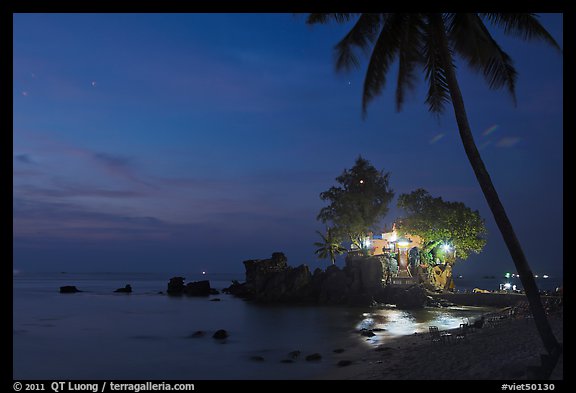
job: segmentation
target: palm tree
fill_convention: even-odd
[[[398,59],[399,65],[396,92],[397,111],[401,110],[406,90],[415,86],[417,68],[422,67],[428,87],[426,102],[431,112],[437,114],[442,113],[447,102],[452,104],[461,139],[467,156],[520,276],[539,334],[554,366],[562,350],[562,346],[555,337],[548,322],[531,269],[474,141],[457,79],[454,55],[459,54],[471,68],[482,73],[491,89],[507,88],[515,102],[515,84],[517,74],[509,55],[502,50],[485,26],[484,20],[502,29],[504,33],[518,36],[525,40],[543,40],[561,52],[558,44],[532,14],[502,13],[403,13],[357,14],[340,13],[322,14],[312,13],[307,16],[307,24],[326,23],[333,20],[341,24],[357,18],[353,27],[335,47],[337,71],[348,70],[359,66],[358,51],[370,54],[363,87],[362,110],[365,117],[368,103],[383,91],[390,66]]]
[[[342,247],[340,239],[337,237],[333,228],[326,228],[326,236],[319,231],[315,231],[322,237],[322,242],[315,242],[314,245],[319,248],[315,251],[319,258],[325,259],[329,257],[333,265],[335,264],[336,255],[342,254],[346,252],[346,248]]]

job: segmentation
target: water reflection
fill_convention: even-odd
[[[494,310],[490,308],[480,307],[461,307],[459,308],[433,309],[403,310],[392,308],[379,309],[369,313],[363,313],[361,318],[356,327],[357,331],[371,330],[375,335],[367,338],[363,337],[364,340],[372,344],[380,344],[384,339],[392,337],[424,333],[428,332],[430,325],[438,326],[439,330],[444,330],[458,328],[461,323],[466,322],[471,322],[479,318],[484,314]]]

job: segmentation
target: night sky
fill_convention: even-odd
[[[422,188],[446,200],[463,202],[483,216],[489,232],[484,252],[456,265],[456,274],[498,274],[515,269],[465,155],[450,105],[439,119],[429,113],[424,103],[426,87],[423,82],[408,98],[402,112],[397,113],[394,106],[395,70],[389,77],[385,92],[369,106],[367,119],[361,119],[361,94],[365,67],[348,74],[335,73],[333,48],[351,25],[305,25],[303,15],[283,14],[14,14],[13,46],[13,243],[14,269],[21,271],[215,272],[243,272],[242,260],[268,257],[275,251],[284,251],[291,265],[308,264],[312,269],[330,264],[313,254],[316,231],[325,228],[315,217],[324,204],[319,197],[345,168],[351,168],[359,154],[390,175],[390,185],[397,195],[384,222],[389,226],[401,212],[395,207],[398,195]],[[524,42],[491,29],[502,48],[510,54],[518,71],[516,107],[507,91],[490,90],[482,77],[459,62],[457,71],[474,137],[535,274],[562,275],[563,249],[563,54],[541,42]],[[540,20],[562,47],[563,15],[542,13]]]

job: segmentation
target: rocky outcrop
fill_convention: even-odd
[[[233,295],[240,298],[250,298],[252,294],[251,290],[249,288],[246,284],[247,283],[241,283],[236,280],[233,280],[231,285],[228,287],[221,290],[225,293]]]
[[[244,261],[246,272],[246,290],[252,299],[262,302],[300,302],[309,300],[311,273],[306,265],[301,265],[295,268],[291,267],[287,265],[287,259],[284,255],[284,253],[272,253],[272,258],[261,260],[250,260]]]
[[[354,293],[367,293],[374,294],[382,287],[383,269],[383,264],[379,257],[375,256],[371,257],[353,256],[347,256],[345,268],[353,278],[350,289]]]
[[[246,273],[246,283],[241,283],[234,281],[224,292],[255,301],[265,303],[291,302],[336,305],[340,304],[353,305],[373,305],[377,299],[385,299],[386,303],[398,304],[402,307],[412,308],[424,305],[429,298],[422,299],[420,289],[410,289],[404,285],[401,292],[393,290],[385,291],[382,281],[384,273],[384,261],[377,257],[368,257],[349,255],[346,259],[345,267],[341,269],[337,266],[331,265],[324,270],[316,268],[312,275],[307,266],[290,267],[287,263],[287,259],[283,253],[275,252],[270,259],[248,260],[244,262]],[[407,299],[414,295],[415,299]]]
[[[204,280],[195,282],[191,282],[185,285],[184,283],[185,277],[174,277],[169,280],[167,291],[168,295],[177,296],[185,295],[192,296],[207,296],[211,294],[217,294],[218,292],[211,288],[208,280]]]
[[[169,280],[167,291],[168,295],[182,295],[184,292],[184,282],[185,278],[183,277],[174,277]]]
[[[189,296],[207,296],[211,294],[211,289],[210,284],[208,280],[204,280],[200,281],[187,283],[185,287],[184,293]]]
[[[132,288],[130,284],[128,284],[123,288],[119,288],[114,291],[116,293],[130,293],[132,292]]]
[[[425,306],[429,300],[426,290],[420,285],[415,284],[413,285],[390,285],[386,286],[376,294],[375,300],[380,303],[391,304],[395,304],[397,308],[406,309],[410,309],[421,308]]]
[[[75,287],[77,286],[61,286],[59,290],[60,293],[73,293],[82,292]]]

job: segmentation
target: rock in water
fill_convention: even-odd
[[[225,339],[230,336],[229,335],[227,331],[223,329],[220,329],[214,333],[212,337],[215,339],[220,339],[218,340]]]
[[[192,282],[188,283],[185,287],[185,294],[189,296],[209,296],[211,293],[211,289],[210,284],[208,280],[201,280],[203,281]]]
[[[74,286],[64,286],[60,287],[60,293],[72,293],[83,292],[79,290]]]
[[[131,293],[132,291],[131,285],[127,284],[124,288],[119,288],[114,291],[116,293]]]
[[[184,292],[185,287],[184,284],[184,277],[174,277],[169,280],[167,291],[168,295],[182,295]]]
[[[318,361],[322,359],[322,357],[319,353],[316,353],[306,356],[306,361]]]

